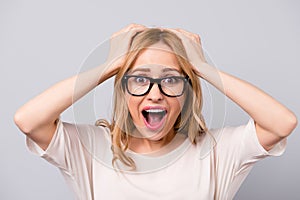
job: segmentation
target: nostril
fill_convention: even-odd
[[[149,98],[147,99],[156,100],[161,100],[163,98],[163,94],[160,90],[159,86],[156,84],[155,83],[149,92],[147,96]]]

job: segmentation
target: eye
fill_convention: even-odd
[[[134,80],[135,83],[138,84],[147,84],[149,82],[147,78],[146,77],[138,76],[140,77],[135,77]]]
[[[138,82],[142,82],[140,83],[145,82],[146,82],[147,79],[143,77],[136,77],[135,81]]]
[[[178,81],[179,80],[175,77],[168,77],[163,79],[163,83],[168,84],[176,84]]]

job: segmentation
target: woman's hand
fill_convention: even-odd
[[[59,82],[32,99],[21,107],[15,114],[14,119],[16,124],[20,129],[24,133],[39,145],[44,151],[48,147],[57,127],[57,122],[60,115],[64,111],[80,98],[84,96],[103,81],[117,73],[124,61],[124,56],[127,52],[133,36],[137,33],[144,30],[146,28],[141,25],[131,24],[113,35],[111,38],[111,47],[107,62],[99,66],[71,77]]]
[[[200,70],[205,68],[208,64],[205,58],[202,47],[201,42],[200,35],[196,34],[186,31],[182,29],[167,29],[169,30],[176,34],[181,40],[184,46],[190,63],[192,64],[194,72],[199,76],[203,78],[204,76],[204,71]]]
[[[146,27],[142,25],[136,24],[131,24],[117,32],[112,35],[110,39],[110,49],[108,57],[106,62],[108,67],[106,74],[110,77],[116,74],[123,65],[125,60],[125,57],[130,47],[131,42],[133,37],[138,33],[146,29]]]
[[[186,50],[190,63],[192,64],[196,74],[199,75],[218,89],[239,106],[248,113],[255,123],[256,132],[259,142],[267,151],[273,148],[273,146],[286,137],[294,130],[297,124],[297,119],[293,112],[277,101],[269,95],[253,85],[243,80],[221,71],[207,63],[204,57],[199,36],[181,29],[171,29],[176,35],[180,37]]]

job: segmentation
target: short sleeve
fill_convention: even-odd
[[[38,145],[27,136],[27,145],[30,151],[40,156],[55,166],[59,168],[67,183],[73,190],[78,198],[79,199],[92,199],[92,191],[93,161],[93,152],[96,140],[98,146],[103,147],[106,141],[104,133],[108,133],[104,127],[98,127],[93,125],[83,124],[70,124],[59,120],[57,124],[56,130],[48,147],[45,151],[38,146]]]
[[[286,148],[287,140],[286,138],[277,143],[271,150],[267,151],[264,148],[260,143],[257,136],[254,120],[251,118],[245,126],[241,126],[242,132],[241,142],[237,156],[237,161],[239,168],[240,172],[241,171],[246,168],[247,168],[247,166],[257,162],[258,161],[269,156],[279,156],[283,154]]]
[[[75,135],[72,131],[72,129],[68,130],[66,130],[67,128],[65,124],[65,123],[60,120],[58,120],[56,129],[51,141],[46,150],[44,150],[37,144],[32,140],[28,137],[26,139],[26,144],[29,150],[33,153],[43,158],[55,166],[63,170],[67,170],[67,165],[65,156],[67,156],[66,154],[69,148],[67,142],[71,140],[70,136]],[[77,139],[73,137],[73,141]]]
[[[95,140],[99,141],[98,145],[102,146],[101,141],[104,143],[106,141],[103,136],[104,136],[104,132],[107,133],[106,129],[102,127],[98,127],[93,125],[83,124],[73,124],[65,122],[58,120],[56,130],[54,134],[50,143],[45,151],[42,149],[33,141],[28,137],[26,139],[26,143],[30,151],[46,160],[50,163],[57,167],[61,170],[67,173],[71,173],[77,170],[79,166],[83,166],[90,162],[92,156],[91,153],[93,150]]]
[[[238,189],[251,170],[255,163],[269,156],[277,156],[281,155],[284,151],[286,147],[286,139],[283,140],[276,144],[270,151],[266,151],[261,145],[258,140],[255,125],[253,119],[249,119],[247,124],[235,127],[225,127],[220,129],[216,129],[211,131],[216,140],[216,144],[214,149],[216,166],[218,195],[226,197],[226,199],[232,199],[236,193]]]

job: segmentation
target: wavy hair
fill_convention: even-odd
[[[197,76],[193,71],[185,50],[180,38],[175,34],[170,31],[157,28],[151,28],[139,33],[133,38],[123,66],[116,75],[114,85],[114,104],[112,120],[110,125],[106,120],[97,120],[96,125],[104,126],[109,128],[111,132],[111,136],[113,157],[112,163],[114,167],[118,159],[126,166],[133,170],[137,169],[136,168],[134,160],[125,153],[128,148],[130,140],[129,134],[135,129],[125,98],[125,91],[122,85],[122,78],[134,64],[136,60],[142,51],[150,47],[150,46],[160,42],[168,46],[172,51],[176,57],[183,74],[190,78],[189,85],[184,104],[181,112],[174,125],[175,132],[180,132],[186,134],[194,145],[196,142],[196,137],[208,131],[202,114],[202,107],[203,103],[202,92],[199,78]]]

